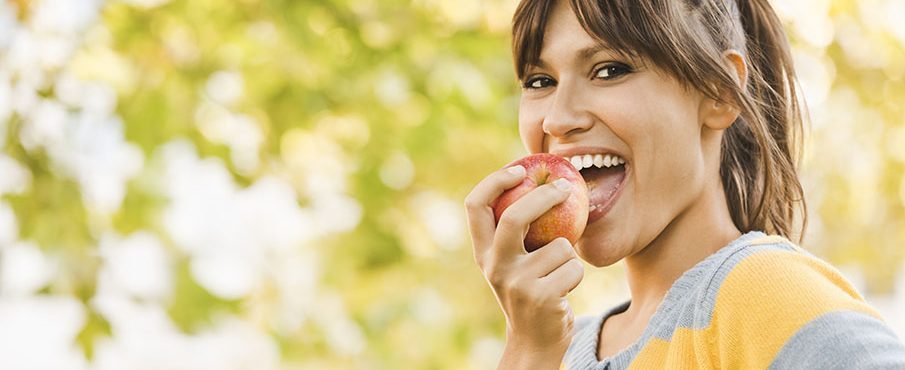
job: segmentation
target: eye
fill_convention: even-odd
[[[533,76],[526,79],[523,83],[522,87],[526,89],[538,89],[556,85],[555,82],[552,78],[545,76]]]
[[[605,80],[613,80],[632,72],[631,67],[621,63],[614,63],[605,64],[594,71],[594,77],[599,78]]]

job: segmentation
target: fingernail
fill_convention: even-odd
[[[518,165],[507,168],[508,172],[514,175],[520,175],[518,176],[524,175],[526,170],[525,169],[522,165]]]
[[[570,191],[572,187],[572,184],[567,180],[563,178],[561,178],[554,181],[553,184],[557,189],[561,191],[566,192]]]

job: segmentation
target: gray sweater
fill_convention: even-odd
[[[709,369],[714,368],[751,369],[761,368],[782,369],[905,369],[905,346],[879,315],[834,268],[783,238],[752,231],[742,236],[684,273],[672,286],[640,337],[634,344],[609,358],[597,359],[597,349],[601,326],[607,317],[623,312],[631,305],[628,301],[600,315],[581,317],[576,321],[573,339],[564,359],[568,369]]]

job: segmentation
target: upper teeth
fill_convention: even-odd
[[[599,154],[594,155],[587,154],[583,155],[578,155],[565,158],[570,161],[575,168],[579,170],[593,166],[599,168],[606,167],[608,168],[624,164],[625,160],[618,156],[609,154],[605,155]]]

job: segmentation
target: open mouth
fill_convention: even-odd
[[[626,178],[627,170],[626,161],[621,157],[610,154],[586,154],[567,158],[580,172],[586,182],[589,193],[589,224],[603,217],[615,202]]]

